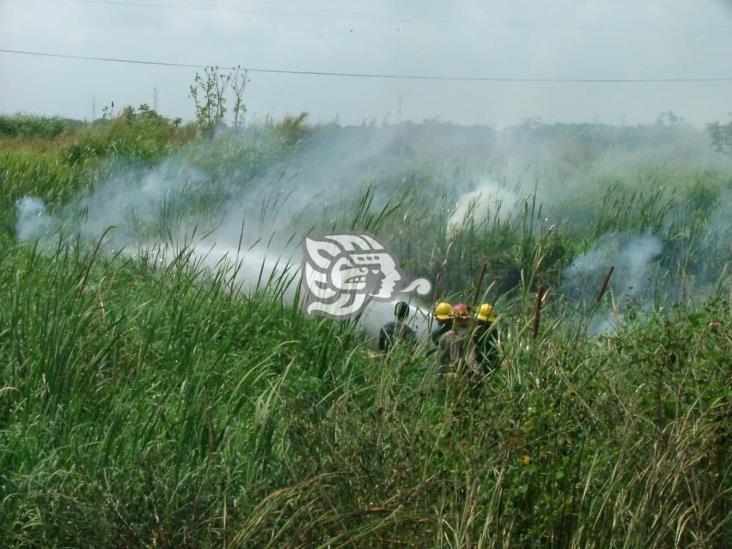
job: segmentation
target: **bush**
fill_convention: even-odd
[[[192,127],[181,128],[178,120],[173,121],[159,115],[144,104],[137,109],[125,107],[120,114],[93,127],[87,127],[80,131],[73,143],[67,146],[65,153],[68,160],[72,164],[89,158],[104,157],[115,157],[131,159],[145,162],[155,160],[190,140],[196,134]]]
[[[78,121],[56,117],[48,117],[18,114],[13,116],[0,115],[0,138],[22,139],[26,140],[35,138],[50,139],[71,134],[84,125]]]

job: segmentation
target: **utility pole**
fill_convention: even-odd
[[[91,122],[95,121],[97,117],[96,114],[96,103],[95,96],[92,96],[91,103]]]
[[[402,95],[401,92],[398,96],[398,123],[400,123],[401,125],[402,119]]]
[[[158,110],[158,91],[157,87],[153,87],[153,109],[157,114]]]

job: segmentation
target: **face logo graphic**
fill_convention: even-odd
[[[326,235],[321,239],[306,238],[303,245],[304,253],[302,273],[304,286],[307,291],[305,302],[305,312],[309,315],[321,314],[335,318],[346,318],[358,315],[371,300],[388,301],[400,293],[416,292],[421,295],[429,294],[432,285],[425,279],[417,279],[405,288],[402,283],[404,277],[397,267],[394,258],[377,240],[366,234],[347,234]]]

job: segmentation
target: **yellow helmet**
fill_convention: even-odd
[[[476,316],[477,320],[485,322],[486,321],[495,321],[496,319],[495,313],[492,305],[488,303],[483,303],[485,304],[481,304],[477,311]]]
[[[434,312],[434,316],[439,320],[449,320],[452,316],[452,307],[449,303],[445,302],[441,302],[436,305]]]

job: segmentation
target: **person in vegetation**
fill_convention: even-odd
[[[408,303],[400,301],[394,307],[395,320],[384,325],[380,331],[378,347],[380,351],[387,352],[398,342],[402,341],[411,345],[416,343],[416,334],[406,323],[410,313],[410,308]]]
[[[476,375],[481,375],[475,359],[474,346],[471,339],[470,325],[471,317],[469,307],[465,304],[457,304],[451,310],[453,321],[451,329],[441,336],[438,342],[437,356],[440,363],[448,375],[454,375],[466,369]]]
[[[434,317],[437,321],[432,331],[431,337],[434,344],[438,344],[440,337],[452,329],[452,306],[446,302],[439,302],[434,309]]]
[[[499,345],[497,321],[494,309],[492,305],[488,303],[484,303],[479,306],[475,316],[475,326],[472,336],[472,342],[474,349],[475,359],[482,373],[485,375],[492,373],[499,365]]]

